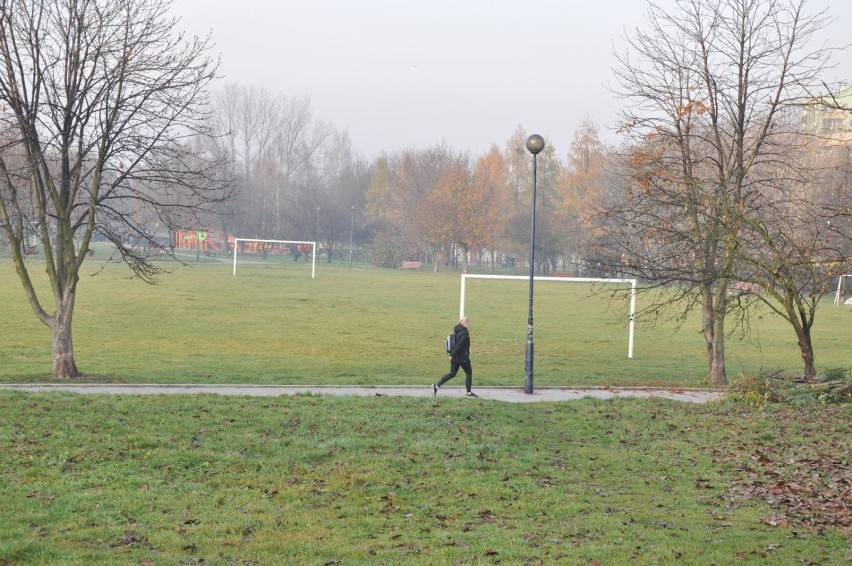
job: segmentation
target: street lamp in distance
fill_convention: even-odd
[[[316,206],[316,215],[317,221],[316,234],[316,238],[317,244],[319,243],[320,223],[320,212],[321,208],[320,206]]]
[[[350,207],[352,212],[351,219],[350,239],[349,258],[349,262],[351,268],[352,266],[353,245],[354,225],[354,219],[355,207],[354,205]]]
[[[531,222],[529,288],[528,300],[529,304],[528,317],[528,330],[525,354],[525,379],[524,390],[526,394],[533,394],[534,369],[533,307],[534,287],[535,253],[536,204],[537,159],[537,155],[545,148],[545,142],[543,137],[537,134],[533,134],[528,137],[525,144],[527,149],[533,156],[532,181]]]

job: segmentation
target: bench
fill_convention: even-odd
[[[754,283],[747,282],[741,281],[736,281],[731,284],[729,288],[730,292],[738,295],[749,294],[762,294],[761,288],[758,284]]]
[[[416,261],[402,261],[402,269],[407,269],[422,270],[422,262]]]

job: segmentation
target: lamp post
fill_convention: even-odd
[[[352,213],[351,218],[350,240],[349,257],[349,262],[351,268],[352,266],[353,245],[354,225],[354,217],[355,207],[354,204],[351,208]]]
[[[534,368],[533,358],[534,354],[533,323],[533,300],[535,257],[536,195],[537,155],[545,148],[545,142],[542,136],[533,133],[526,141],[526,148],[533,155],[532,182],[531,223],[529,293],[528,330],[526,346],[525,369],[525,381],[524,390],[526,394],[533,394]]]

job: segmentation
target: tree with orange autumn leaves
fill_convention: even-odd
[[[455,153],[440,145],[426,150],[412,150],[380,158],[375,165],[373,180],[367,191],[367,215],[375,224],[394,228],[389,231],[405,239],[396,243],[397,247],[422,256],[405,258],[430,260],[436,271],[442,262],[452,265],[458,258],[466,272],[469,254],[480,262],[484,251],[492,252],[492,266],[498,241],[503,231],[503,215],[506,209],[505,202],[509,197],[509,189],[505,179],[504,165],[500,151],[495,146],[471,168],[467,154]]]
[[[412,229],[411,234],[417,238],[431,259],[434,272],[437,273],[439,264],[439,254],[443,251],[447,255],[451,254],[452,244],[458,241],[460,236],[459,213],[457,202],[457,194],[465,191],[469,185],[469,177],[466,170],[458,165],[453,165],[444,173],[435,189],[420,203],[410,225]]]
[[[478,161],[473,175],[463,162],[455,163],[445,170],[433,192],[426,197],[418,208],[412,225],[424,248],[432,259],[436,272],[439,261],[438,255],[443,249],[445,256],[451,256],[458,250],[464,272],[468,272],[468,256],[473,255],[480,261],[485,249],[495,253],[495,244],[502,228],[499,218],[501,211],[500,200],[506,193],[501,157],[498,149],[494,146],[489,153]]]
[[[563,263],[566,259],[584,260],[594,258],[593,243],[599,234],[592,217],[601,210],[604,197],[612,180],[607,170],[609,159],[606,149],[599,136],[599,129],[591,118],[586,117],[575,133],[567,155],[567,165],[557,184],[556,216],[560,231]]]
[[[505,167],[501,153],[496,146],[492,146],[489,152],[477,161],[473,181],[469,191],[462,198],[461,214],[463,243],[477,259],[477,263],[481,264],[484,251],[490,253],[490,264],[493,270],[497,260],[496,256],[498,243],[502,235],[506,216],[507,203],[511,196],[505,173]]]
[[[523,259],[528,253],[531,197],[531,159],[524,147],[526,132],[520,125],[503,150],[495,145],[472,164],[467,154],[455,154],[442,146],[381,156],[374,164],[372,181],[367,191],[366,217],[376,226],[383,226],[378,237],[386,231],[396,238],[395,245],[412,259],[428,260],[436,269],[440,264],[454,265],[458,261],[465,272],[469,260],[481,265],[487,262],[493,270],[505,253]],[[577,243],[593,236],[588,217],[599,205],[608,178],[604,171],[607,157],[594,123],[588,120],[577,133],[568,158],[571,168],[567,172],[556,155],[557,149],[549,144],[539,157],[537,211],[537,273],[543,273],[556,266],[558,260],[569,255],[584,257],[588,248]]]

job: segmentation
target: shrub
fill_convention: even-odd
[[[852,401],[852,368],[832,368],[817,377],[811,387],[817,393],[817,397],[819,401],[827,403],[843,403]]]
[[[773,389],[774,389],[772,381],[774,375],[763,375],[740,373],[733,381],[730,385],[726,393],[727,398],[737,402],[741,402],[754,407],[761,407],[769,402],[778,400],[774,397]]]
[[[401,231],[392,227],[386,227],[379,230],[376,235],[373,244],[368,247],[368,255],[371,261],[375,266],[383,268],[397,268],[404,259],[407,251],[407,246],[403,235]]]
[[[759,374],[740,374],[733,380],[726,393],[727,398],[737,402],[741,402],[756,407],[762,407],[769,403],[794,405],[835,404],[852,402],[852,368],[834,368],[825,371],[811,382],[802,382],[781,371]]]

